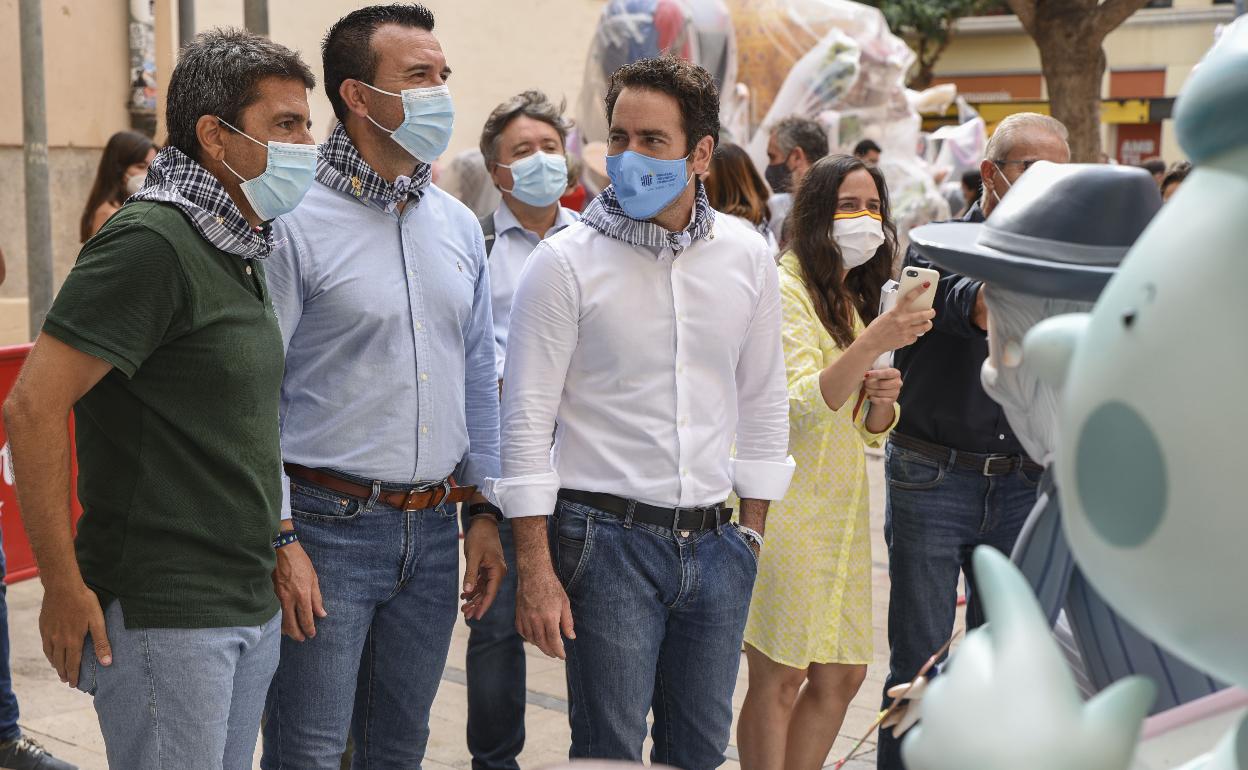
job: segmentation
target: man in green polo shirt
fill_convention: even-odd
[[[150,166],[146,185],[84,246],[4,407],[22,512],[46,590],[39,624],[45,653],[63,681],[93,694],[111,768],[250,769],[266,690],[278,660],[281,614],[273,585],[280,505],[279,393],[283,370],[282,340],[266,286],[262,259],[271,249],[268,221],[294,208],[312,181],[316,160],[305,98],[315,79],[298,55],[276,43],[241,31],[219,30],[200,35],[184,49],[170,80],[167,107],[169,143]],[[68,415],[75,415],[79,468],[78,493],[84,509],[76,539],[71,539]]]

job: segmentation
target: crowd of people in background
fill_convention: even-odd
[[[337,770],[346,751],[356,767],[419,768],[457,613],[468,622],[466,740],[476,769],[515,770],[525,743],[525,643],[566,661],[572,758],[639,760],[648,733],[652,761],[690,770],[719,767],[730,738],[733,692],[743,649],[749,677],[736,740],[746,770],[822,768],[874,654],[867,446],[885,449],[890,663],[883,703],[952,635],[960,576],[968,589],[967,627],[983,623],[969,554],[985,543],[1008,554],[1034,502],[1041,473],[980,381],[989,328],[982,283],[941,270],[912,250],[901,255],[878,143],[868,138],[836,155],[820,122],[797,114],[770,126],[763,171],[740,145],[720,141],[718,91],[706,70],[677,58],[644,59],[618,69],[604,96],[610,136],[602,154],[571,152],[565,108],[535,89],[506,98],[486,119],[477,148],[445,159],[454,117],[449,66],[428,8],[402,4],[360,8],[334,23],[322,43],[323,84],[336,120],[319,147],[311,136],[307,96],[316,79],[300,55],[266,38],[228,29],[202,33],[184,48],[169,84],[165,146],[128,130],[109,139],[79,223],[83,246],[4,409],[22,511],[46,590],[40,625],[45,653],[63,681],[93,695],[112,768],[248,769],[260,734],[264,769]],[[983,222],[1033,163],[1070,161],[1066,130],[1055,118],[1025,112],[1003,119],[949,201],[956,219]],[[2,635],[0,682],[0,767],[74,770],[19,733]],[[925,284],[887,310],[880,299],[898,264],[938,271],[932,309],[912,309]],[[77,451],[82,519],[75,538],[66,516],[69,452]],[[1192,167],[1144,161],[1168,201]],[[885,728],[878,736],[878,767],[901,769],[899,741]],[[64,428],[71,409],[77,418],[76,448]]]

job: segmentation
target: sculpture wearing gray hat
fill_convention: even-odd
[[[1141,168],[1095,164],[1055,164],[1040,160],[1022,176],[984,223],[956,222],[926,225],[912,230],[910,236],[917,250],[943,267],[956,273],[1033,295],[1093,302],[1114,272],[1122,257],[1162,205],[1158,190],[1150,175]]]
[[[982,371],[983,387],[1002,407],[1028,453],[1046,466],[1040,497],[1020,536],[1012,557],[1030,583],[1073,664],[1085,696],[1101,691],[1128,674],[1144,674],[1158,684],[1158,697],[1150,713],[1156,713],[1220,690],[1224,686],[1162,649],[1117,615],[1088,583],[1075,562],[1061,527],[1060,505],[1049,467],[1057,441],[1058,393],[1022,361],[1022,338],[1043,319],[1062,314],[1088,312],[1125,255],[1162,205],[1158,189],[1145,169],[1121,166],[1037,163],[1017,181],[1010,194],[983,224],[949,223],[917,227],[910,235],[915,248],[941,266],[985,281],[985,296],[989,309],[989,358]]]

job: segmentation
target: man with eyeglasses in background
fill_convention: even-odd
[[[896,353],[894,363],[907,383],[900,396],[901,417],[886,449],[887,500],[885,530],[891,580],[889,614],[890,671],[885,684],[885,707],[889,688],[909,681],[954,632],[958,572],[966,576],[968,600],[966,623],[968,630],[984,622],[974,588],[970,554],[977,545],[991,545],[1008,555],[1035,501],[1042,467],[1027,457],[1000,407],[984,392],[979,375],[987,355],[987,311],[980,282],[941,270],[910,248],[903,265],[940,270],[941,277],[934,305],[937,312],[932,331]],[[1036,161],[1070,162],[1066,128],[1054,118],[1034,113],[1018,113],[1003,119],[989,140],[981,167],[983,193],[961,219],[968,222],[983,222],[1022,174]],[[901,770],[900,742],[887,727],[879,732],[877,770]]]

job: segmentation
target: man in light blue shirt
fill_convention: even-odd
[[[576,213],[562,207],[558,201],[569,185],[565,148],[568,124],[558,107],[539,91],[526,91],[499,105],[489,117],[482,132],[480,149],[493,181],[503,196],[497,210],[480,221],[486,240],[492,296],[497,375],[502,380],[512,300],[522,270],[532,250],[543,239],[578,221]],[[526,681],[524,642],[515,628],[515,578],[505,578],[491,612],[483,618],[469,620],[470,632],[466,661],[469,711],[466,735],[475,770],[518,770],[517,757],[523,748]],[[499,532],[508,564],[514,564],[515,555],[510,526],[502,521]]]
[[[283,605],[285,640],[267,703],[262,767],[268,770],[338,770],[349,729],[355,741],[354,767],[420,768],[427,740],[429,712],[444,667],[457,610],[458,530],[455,502],[469,509],[462,611],[471,619],[487,610],[506,570],[492,509],[474,489],[499,469],[498,397],[486,254],[477,220],[468,209],[431,183],[431,162],[445,150],[453,120],[446,60],[434,35],[434,16],[420,5],[391,5],[357,9],[332,26],[322,47],[326,90],[340,122],[322,148],[316,182],[299,209],[274,224],[278,247],[267,261],[272,297],[286,345],[286,371],[281,394],[281,440],[289,493],[283,512],[284,536],[274,580]]]

